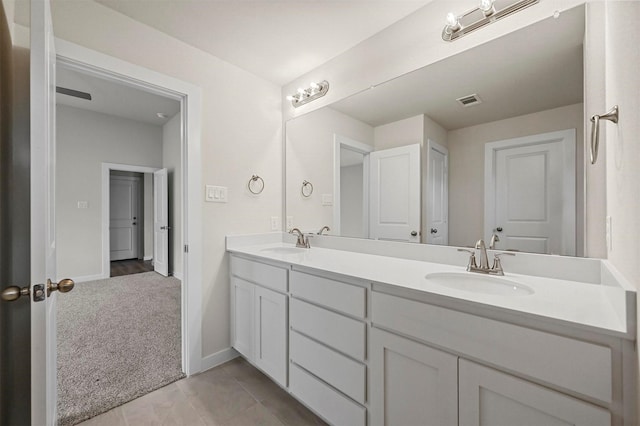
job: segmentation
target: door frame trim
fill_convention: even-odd
[[[90,74],[136,88],[178,100],[181,104],[181,148],[182,182],[182,234],[183,244],[190,249],[183,251],[182,310],[181,334],[182,338],[182,370],[189,376],[201,371],[202,361],[202,260],[203,238],[201,187],[202,177],[201,150],[202,104],[202,89],[192,84],[61,39],[55,38],[58,64],[86,74]]]
[[[562,219],[563,230],[561,239],[562,255],[576,256],[576,239],[577,231],[576,227],[577,223],[576,212],[577,207],[576,192],[576,129],[567,129],[559,131],[549,132],[501,140],[485,144],[484,197],[484,237],[486,242],[490,239],[495,225],[495,165],[497,152],[503,149],[508,149],[558,141],[562,141],[563,155],[563,184]]]

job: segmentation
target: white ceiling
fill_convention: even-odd
[[[333,58],[425,5],[433,0],[194,0],[172,0],[160,1],[138,0],[95,0],[104,5],[259,76],[282,86]]]
[[[425,113],[446,129],[451,130],[581,102],[583,98],[583,63],[582,46],[584,34],[584,7],[577,7],[561,14],[558,19],[550,18],[440,62],[436,63],[335,103],[331,107],[375,127],[384,124]],[[471,94],[478,94],[483,102],[471,107],[462,107],[455,99]]]
[[[92,97],[91,101],[56,93],[56,103],[111,115],[159,126],[164,124],[180,110],[180,105],[179,101],[147,92],[115,82],[71,70],[58,66],[56,72],[56,86],[89,93]],[[166,114],[169,118],[161,118],[157,117],[158,112]]]

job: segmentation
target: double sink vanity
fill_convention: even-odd
[[[275,233],[260,235],[227,237],[227,249],[230,253],[232,346],[244,357],[331,425],[360,425],[623,425],[635,422],[635,291],[605,260],[519,253],[504,260],[504,277],[465,271],[469,254],[458,252],[456,248],[317,236],[311,239],[311,248],[297,248],[291,235]]]

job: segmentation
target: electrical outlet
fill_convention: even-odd
[[[88,201],[78,201],[77,204],[77,208],[80,209],[87,209],[88,207]]]
[[[606,243],[608,251],[612,251],[612,220],[611,216],[606,216]]]
[[[293,216],[287,216],[286,221],[286,225],[287,231],[290,231],[292,228],[293,230]]]
[[[278,231],[279,229],[279,218],[276,216],[272,216],[271,219],[271,231]]]
[[[333,204],[333,194],[322,194],[322,205],[325,206],[332,206]]]

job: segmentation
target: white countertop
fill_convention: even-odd
[[[465,265],[457,266],[317,247],[302,250],[297,253],[280,253],[268,250],[277,247],[295,247],[288,243],[263,243],[250,245],[236,245],[227,248],[230,252],[338,274],[372,282],[409,289],[475,304],[512,312],[533,315],[545,320],[550,320],[566,325],[573,325],[586,330],[629,339],[635,339],[627,321],[629,312],[621,312],[627,304],[628,290],[614,286],[594,284],[584,284],[579,282],[510,273],[506,270],[503,278],[526,285],[535,291],[529,295],[497,295],[478,293],[446,287],[425,279],[426,274],[447,272],[470,273],[465,271]]]

